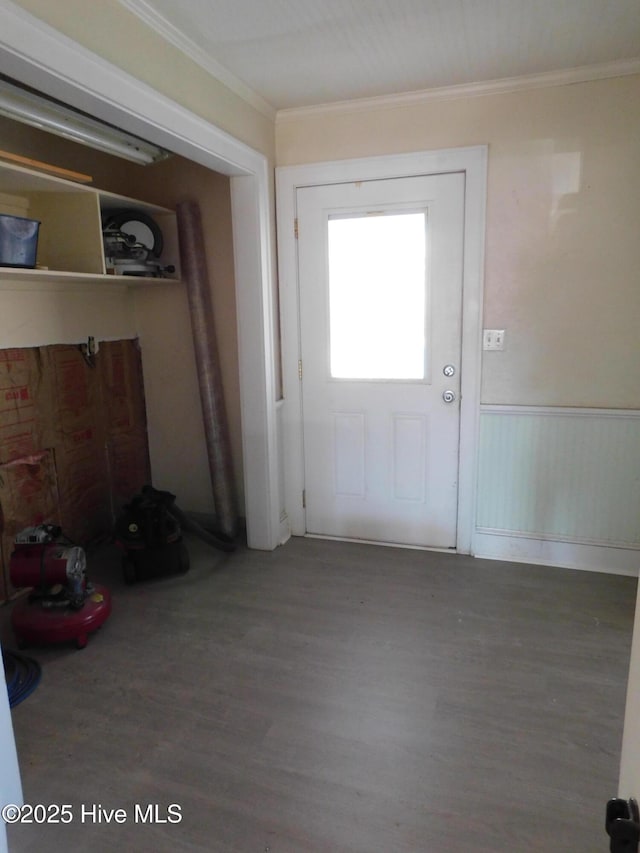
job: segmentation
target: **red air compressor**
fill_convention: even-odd
[[[32,587],[28,597],[18,600],[12,608],[12,626],[19,646],[47,644],[74,640],[78,648],[85,648],[90,633],[98,629],[107,619],[111,611],[111,596],[106,588],[88,581],[86,573],[86,556],[84,550],[63,538],[60,527],[44,524],[27,528],[17,535],[10,561],[10,581],[17,588]]]

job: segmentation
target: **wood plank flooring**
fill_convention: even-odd
[[[127,587],[121,582],[118,555],[108,548],[89,558],[92,575],[112,586],[113,616],[82,652],[65,647],[29,651],[44,667],[40,687],[12,712],[27,802],[72,804],[75,820],[67,825],[9,827],[11,853],[110,853],[114,851],[292,853],[595,853],[609,849],[603,821],[606,800],[616,793],[636,580],[625,577],[477,560],[460,556],[296,538],[272,554],[243,549],[229,557],[189,539],[193,570],[184,577]],[[181,823],[135,823],[134,805],[180,805]],[[126,824],[81,822],[81,805],[126,809]],[[4,637],[8,637],[7,607],[0,615]]]

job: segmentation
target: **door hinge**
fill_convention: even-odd
[[[298,377],[301,382],[303,374],[302,369],[302,361],[300,358],[298,361]]]
[[[299,233],[298,218],[294,218],[294,235],[295,239],[298,239],[299,235]]]
[[[302,493],[302,507],[305,508],[306,508],[306,490],[303,490]]]

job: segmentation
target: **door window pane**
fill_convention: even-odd
[[[426,362],[426,215],[424,211],[375,215],[330,217],[328,225],[329,267],[330,367],[331,377],[349,379],[424,379]]]

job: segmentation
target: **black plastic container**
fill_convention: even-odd
[[[22,268],[34,268],[36,264],[38,238],[40,221],[3,214],[0,214],[0,266]]]

